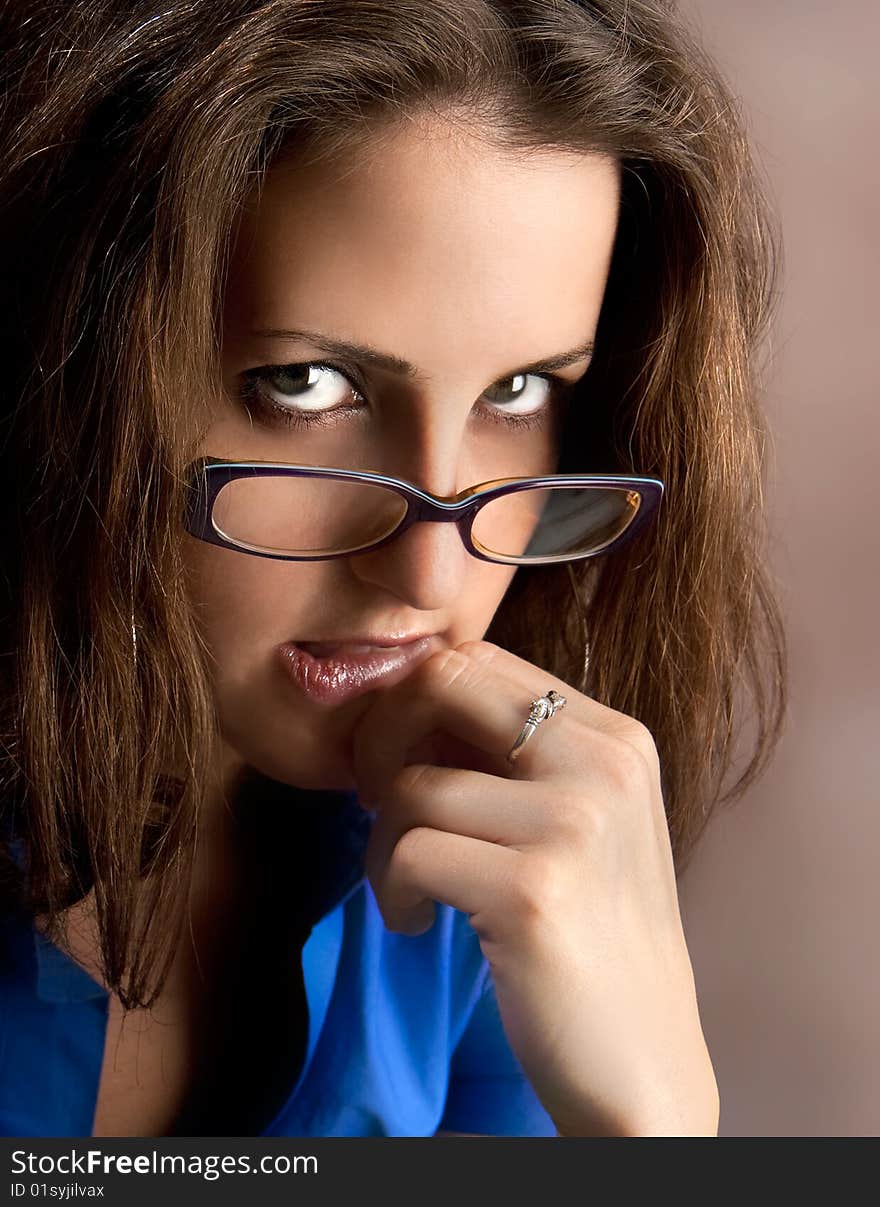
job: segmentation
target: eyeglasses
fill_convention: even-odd
[[[447,498],[432,495],[401,479],[355,470],[271,462],[201,458],[190,465],[184,526],[191,535],[221,547],[274,559],[307,561],[339,558],[380,548],[418,522],[455,522],[468,553],[484,561],[506,564],[547,564],[581,559],[612,551],[635,535],[661,501],[664,485],[658,478],[601,474],[506,478],[481,483]]]

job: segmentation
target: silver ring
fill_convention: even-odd
[[[519,735],[507,756],[507,761],[512,764],[518,757],[523,746],[531,737],[539,724],[548,718],[553,716],[556,711],[564,707],[567,699],[552,689],[543,696],[533,701],[530,706],[529,715]]]

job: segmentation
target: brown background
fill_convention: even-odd
[[[880,709],[877,636],[880,587],[880,402],[877,388],[880,341],[878,206],[880,183],[876,48],[880,39],[880,7],[875,0],[680,0],[679,9],[700,32],[739,97],[761,165],[781,217],[785,251],[782,300],[772,337],[767,402],[773,446],[766,473],[772,557],[791,644],[791,705],[786,732],[770,771],[739,805],[717,816],[680,885],[682,912],[697,983],[701,1015],[721,1094],[721,1135],[835,1136],[880,1135],[880,982],[877,929],[880,918]]]

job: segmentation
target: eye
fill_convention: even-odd
[[[241,397],[257,404],[261,410],[274,412],[290,424],[306,425],[324,422],[325,415],[331,411],[353,409],[343,405],[346,398],[354,397],[363,402],[363,396],[351,379],[352,375],[333,365],[322,362],[305,362],[291,364],[262,366],[242,373]]]
[[[517,374],[490,387],[483,395],[507,418],[514,419],[538,416],[548,410],[554,396],[554,384],[558,390],[564,389],[565,383],[558,379],[554,381],[547,376],[538,374]]]
[[[578,384],[550,373],[514,373],[513,377],[500,381],[485,391],[483,397],[489,399],[489,414],[490,418],[514,428],[541,427],[561,418]]]
[[[281,365],[264,365],[241,373],[240,397],[247,404],[252,404],[266,424],[282,423],[289,428],[310,429],[331,426],[344,416],[364,410],[368,390],[358,371],[325,362],[301,362]],[[574,391],[575,385],[551,374],[516,374],[489,387],[483,394],[476,408],[477,415],[514,430],[538,427],[550,422]]]

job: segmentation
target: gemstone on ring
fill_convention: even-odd
[[[539,723],[551,716],[558,710],[565,706],[566,700],[561,694],[552,689],[543,696],[531,702],[528,717],[519,736],[507,756],[507,761],[511,763],[517,758],[522,748],[536,730]]]

